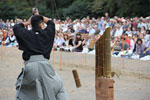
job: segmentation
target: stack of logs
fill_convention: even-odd
[[[95,71],[96,75],[95,74],[96,78],[95,76],[96,82],[96,100],[114,100],[114,80],[110,78],[112,77],[111,74],[111,50],[110,41],[111,37],[110,32],[111,28],[109,28],[111,27],[107,28],[103,35],[101,37],[96,43],[96,67]]]

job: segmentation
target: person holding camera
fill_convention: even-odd
[[[49,18],[39,15],[38,11],[34,11],[33,16],[27,21],[28,22],[16,24],[13,28],[14,33],[19,44],[19,49],[23,51],[23,56],[22,54],[23,59],[25,62],[25,66],[20,74],[17,79],[16,86],[17,93],[16,96],[16,100],[68,100],[68,98],[65,91],[62,80],[54,70],[50,64],[49,63],[50,55],[53,45],[55,34],[55,25],[52,20],[49,20]],[[26,26],[30,25],[31,23],[32,29],[30,30],[27,29]],[[47,24],[47,28],[43,27],[43,24]]]

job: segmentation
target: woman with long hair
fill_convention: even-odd
[[[76,36],[75,43],[74,42],[75,46],[73,48],[73,52],[82,52],[83,48],[81,36],[81,34],[77,34]]]

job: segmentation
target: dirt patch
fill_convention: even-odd
[[[93,55],[86,55],[86,64],[85,61],[85,56],[84,54],[74,53],[63,53],[62,60],[63,64],[62,65],[62,71],[60,71],[60,53],[58,52],[54,52],[51,54],[51,58],[50,62],[56,71],[62,78],[70,100],[95,100],[95,56]],[[113,68],[118,70],[122,73],[118,79],[116,76],[114,77],[115,83],[115,100],[150,100],[150,70],[150,61],[145,61],[147,62],[137,60],[125,59],[125,68],[122,68],[122,58],[112,58],[112,64]],[[0,100],[14,100],[15,98],[15,85],[16,79],[21,70],[21,69],[24,65],[24,63],[22,59],[22,55],[20,51],[16,48],[6,48],[6,50],[3,55],[3,57],[0,56]],[[82,87],[80,88],[76,88],[72,72],[73,69],[79,70],[78,71],[81,82]]]

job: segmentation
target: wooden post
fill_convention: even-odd
[[[99,77],[97,80],[96,87],[96,100],[114,100],[114,83],[113,79],[107,79]]]
[[[122,36],[123,40],[122,46],[123,52],[124,53],[124,41],[125,43],[124,39],[124,36]],[[123,53],[123,68],[125,68],[124,58],[124,54]]]
[[[111,29],[110,26],[109,29],[108,27],[104,33],[104,59],[105,67],[104,65],[105,71],[105,73],[107,78],[111,78],[111,44],[110,46],[111,38],[110,40],[111,36],[110,33]]]
[[[114,100],[114,83],[113,79],[109,79],[112,77],[111,74],[111,57],[110,40],[110,32],[111,28],[107,28],[103,35],[101,37],[96,43],[96,60],[95,79],[96,83],[95,81],[96,95],[96,100]]]
[[[3,32],[1,35],[1,58],[2,60],[3,52],[3,46],[2,42],[3,36]]]
[[[62,70],[62,38],[61,40],[61,44],[60,53],[61,51],[60,58],[60,70]]]
[[[4,53],[5,55],[6,47],[6,38],[5,40],[6,36],[4,29],[3,32],[4,42],[3,46],[4,44]]]
[[[85,60],[85,65],[86,63],[86,34],[84,32],[85,44],[84,48],[85,50],[85,58],[84,56]]]

